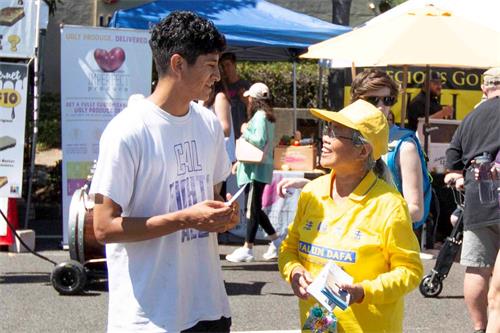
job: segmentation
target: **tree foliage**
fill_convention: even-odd
[[[277,107],[293,107],[293,64],[290,62],[275,62],[271,63],[257,62],[239,62],[238,67],[240,76],[251,83],[262,82],[269,86],[273,97],[273,104]],[[319,72],[318,66],[315,62],[307,61],[299,61],[297,65],[297,107],[302,108],[306,108],[313,107],[318,105]],[[326,92],[327,88],[326,76],[322,80],[323,88],[323,92]],[[323,105],[327,105],[325,93],[323,99]]]

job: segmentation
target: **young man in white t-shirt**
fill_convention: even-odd
[[[232,228],[238,223],[238,208],[235,203],[229,206],[213,199],[219,191],[218,185],[229,175],[231,165],[225,152],[223,131],[215,115],[192,101],[207,99],[214,83],[220,79],[218,59],[225,46],[225,39],[210,22],[190,12],[173,12],[152,29],[150,43],[159,78],[155,91],[148,97],[135,95],[130,98],[128,106],[109,123],[101,138],[99,157],[90,192],[95,196],[94,229],[97,239],[106,244],[106,251],[109,281],[109,303],[108,332],[154,332],[205,331],[229,332],[231,323],[229,305],[221,273],[216,234]]]

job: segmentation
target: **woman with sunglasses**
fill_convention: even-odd
[[[403,129],[394,124],[390,127],[389,136],[389,152],[383,157],[390,168],[394,183],[407,202],[414,229],[418,228],[426,221],[431,197],[430,193],[431,189],[428,179],[427,170],[423,153],[413,131]],[[351,102],[362,99],[377,107],[387,118],[391,116],[391,107],[396,104],[399,90],[399,86],[386,72],[374,69],[368,69],[357,75],[351,84]]]
[[[391,158],[394,163],[390,163],[390,170],[395,184],[407,203],[414,229],[418,228],[426,221],[428,211],[425,207],[430,207],[430,201],[425,206],[424,195],[423,163],[421,150],[420,146],[412,132],[403,130],[392,123],[389,133],[389,152],[384,158]],[[396,103],[399,88],[396,82],[385,72],[373,69],[369,69],[362,72],[355,77],[351,86],[351,102],[362,99],[377,107],[386,117],[390,117],[391,107]],[[283,196],[287,188],[301,188],[309,181],[305,179],[289,178],[281,181],[277,187],[278,194]],[[431,187],[427,187],[425,191],[429,191]],[[399,147],[396,152],[393,147]],[[430,200],[430,194],[425,199]]]
[[[321,165],[331,170],[330,174],[322,176],[308,183],[301,192],[295,217],[280,250],[279,267],[282,277],[291,284],[294,294],[299,297],[300,319],[304,330],[312,329],[307,320],[316,301],[307,293],[307,288],[328,261],[332,261],[353,277],[353,283],[337,285],[351,295],[350,305],[344,312],[336,306],[334,313],[338,320],[338,332],[402,332],[404,305],[404,295],[418,285],[423,269],[419,256],[418,242],[412,230],[406,203],[393,186],[388,185],[386,167],[380,156],[386,153],[389,130],[386,118],[382,112],[366,101],[358,100],[340,111],[310,110],[315,116],[327,122],[322,139]]]

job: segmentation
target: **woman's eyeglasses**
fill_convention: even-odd
[[[395,105],[397,101],[395,96],[365,96],[367,97],[362,97],[362,99],[377,107],[380,102],[382,102],[385,106],[389,107]]]
[[[323,127],[323,135],[332,138],[336,138],[340,139],[340,138],[352,141],[354,141],[354,140],[353,136],[350,137],[337,134],[336,132],[336,128],[330,123],[326,123]]]

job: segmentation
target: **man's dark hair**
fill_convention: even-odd
[[[186,11],[174,11],[151,29],[151,37],[149,42],[159,77],[165,75],[168,70],[171,57],[176,53],[182,56],[190,65],[194,64],[199,56],[215,52],[222,52],[226,46],[226,41],[224,35],[219,32],[211,21],[205,19],[192,12]]]
[[[221,62],[226,60],[230,60],[232,63],[236,63],[237,59],[235,54],[231,52],[227,52],[223,54],[222,54],[219,61]]]

